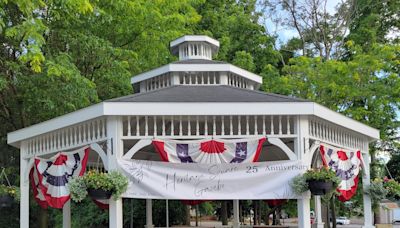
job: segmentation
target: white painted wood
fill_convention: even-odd
[[[262,84],[262,77],[253,73],[233,65],[226,63],[202,64],[177,64],[171,63],[161,67],[139,74],[131,78],[131,84],[135,84],[158,76],[166,73],[173,72],[229,72],[238,75],[238,76],[249,80],[254,83],[258,84]],[[239,85],[236,86],[239,87]]]
[[[131,159],[136,152],[137,152],[144,147],[150,145],[152,142],[152,140],[148,139],[141,139],[143,140],[139,140],[123,157],[125,159]]]
[[[70,126],[105,115],[230,115],[233,113],[240,115],[314,115],[348,129],[357,132],[365,137],[365,140],[372,141],[370,140],[379,139],[379,131],[363,124],[348,118],[314,103],[310,102],[293,102],[275,103],[253,102],[221,103],[217,102],[213,103],[204,103],[200,102],[196,103],[159,103],[155,102],[149,103],[133,103],[135,104],[120,102],[104,102],[75,112],[13,132],[8,134],[8,143],[19,148],[19,143],[23,140],[59,129]],[[321,127],[317,126],[317,133]],[[242,108],[237,109],[238,105]]]
[[[311,228],[310,217],[310,197],[308,196],[297,200],[298,221],[298,227],[301,228]]]
[[[121,139],[122,133],[122,119],[116,116],[112,116],[107,119],[107,135],[109,139],[106,146],[112,150],[107,153],[108,159],[108,166],[109,170],[114,170],[118,169],[117,159],[121,158],[123,154],[123,144]],[[123,214],[122,199],[115,200],[112,198],[110,198],[109,203],[109,228],[123,228],[123,217],[122,219]]]
[[[374,223],[373,221],[374,215],[372,209],[372,203],[371,199],[368,194],[365,194],[370,185],[370,158],[369,153],[363,153],[362,155],[365,166],[364,167],[363,184],[363,188],[364,192],[363,197],[363,205],[364,219],[364,223],[363,227],[366,228],[370,228],[374,227]]]
[[[272,137],[273,138],[268,138],[268,142],[278,147],[288,156],[289,160],[297,160],[297,157],[295,153],[284,143],[283,142],[280,138]]]
[[[154,228],[152,216],[152,200],[150,199],[146,199],[146,228]]]
[[[27,178],[27,181],[20,181],[20,227],[23,228],[28,228],[29,226],[29,178]],[[26,175],[25,170],[26,170],[28,166],[29,160],[24,158],[24,156],[27,151],[27,147],[26,142],[22,142],[21,144],[20,153],[21,153],[20,160],[20,176],[25,178],[20,178],[22,179],[26,178]]]
[[[321,196],[314,196],[314,201],[315,205],[314,211],[315,209],[315,214],[314,227],[317,228],[324,228],[324,222],[322,221],[321,204]]]
[[[70,228],[71,226],[71,200],[68,200],[64,205],[62,210],[63,212],[63,228]]]
[[[233,228],[239,228],[240,226],[240,222],[239,217],[240,219],[239,212],[239,200],[233,200]]]
[[[108,160],[107,153],[102,149],[98,143],[92,143],[91,145],[90,143],[90,148],[96,152],[99,156],[102,161],[103,165],[103,166],[106,170],[110,169],[108,167]]]

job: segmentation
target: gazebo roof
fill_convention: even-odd
[[[307,102],[307,100],[292,97],[252,90],[223,85],[196,86],[184,85],[177,85],[157,90],[141,93],[131,95],[114,99],[108,100],[108,102]]]

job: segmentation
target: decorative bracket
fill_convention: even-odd
[[[295,153],[284,143],[282,141],[280,138],[268,138],[268,142],[280,148],[288,156],[289,160],[297,160],[297,157]]]
[[[92,143],[91,145],[90,143],[90,148],[96,152],[97,152],[97,153],[100,157],[103,163],[105,170],[108,170],[108,162],[107,155],[104,151],[102,147],[97,143]]]
[[[134,154],[144,147],[150,145],[152,142],[152,140],[148,139],[141,139],[143,140],[139,140],[123,157],[123,159],[131,159]]]

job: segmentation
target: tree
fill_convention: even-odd
[[[302,55],[311,57],[318,56],[322,59],[326,60],[341,55],[346,36],[349,30],[348,28],[354,13],[354,5],[353,0],[343,1],[336,6],[336,12],[330,12],[327,6],[328,0],[268,0],[262,1],[266,11],[265,16],[280,27],[294,29],[297,33],[298,39],[296,36],[294,39],[297,43],[297,50],[300,50]]]
[[[257,9],[256,0],[210,0],[198,5],[196,8],[202,18],[194,31],[198,34],[207,34],[220,41],[221,45],[216,59],[229,62],[233,62],[239,57],[236,55],[243,55],[245,52],[246,58],[252,57],[254,63],[254,67],[250,67],[250,70],[256,73],[261,72],[264,65],[269,64],[276,66],[279,60],[279,52],[274,49],[274,38],[267,34],[265,28],[258,23],[262,14]]]

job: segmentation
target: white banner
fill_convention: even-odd
[[[122,196],[128,198],[165,199],[205,200],[220,199],[285,199],[302,198],[293,193],[289,184],[294,177],[306,171],[308,168],[299,161],[283,161],[252,163],[226,164],[172,163],[138,160],[119,160],[118,162],[121,169],[129,178],[129,186],[127,192]]]

